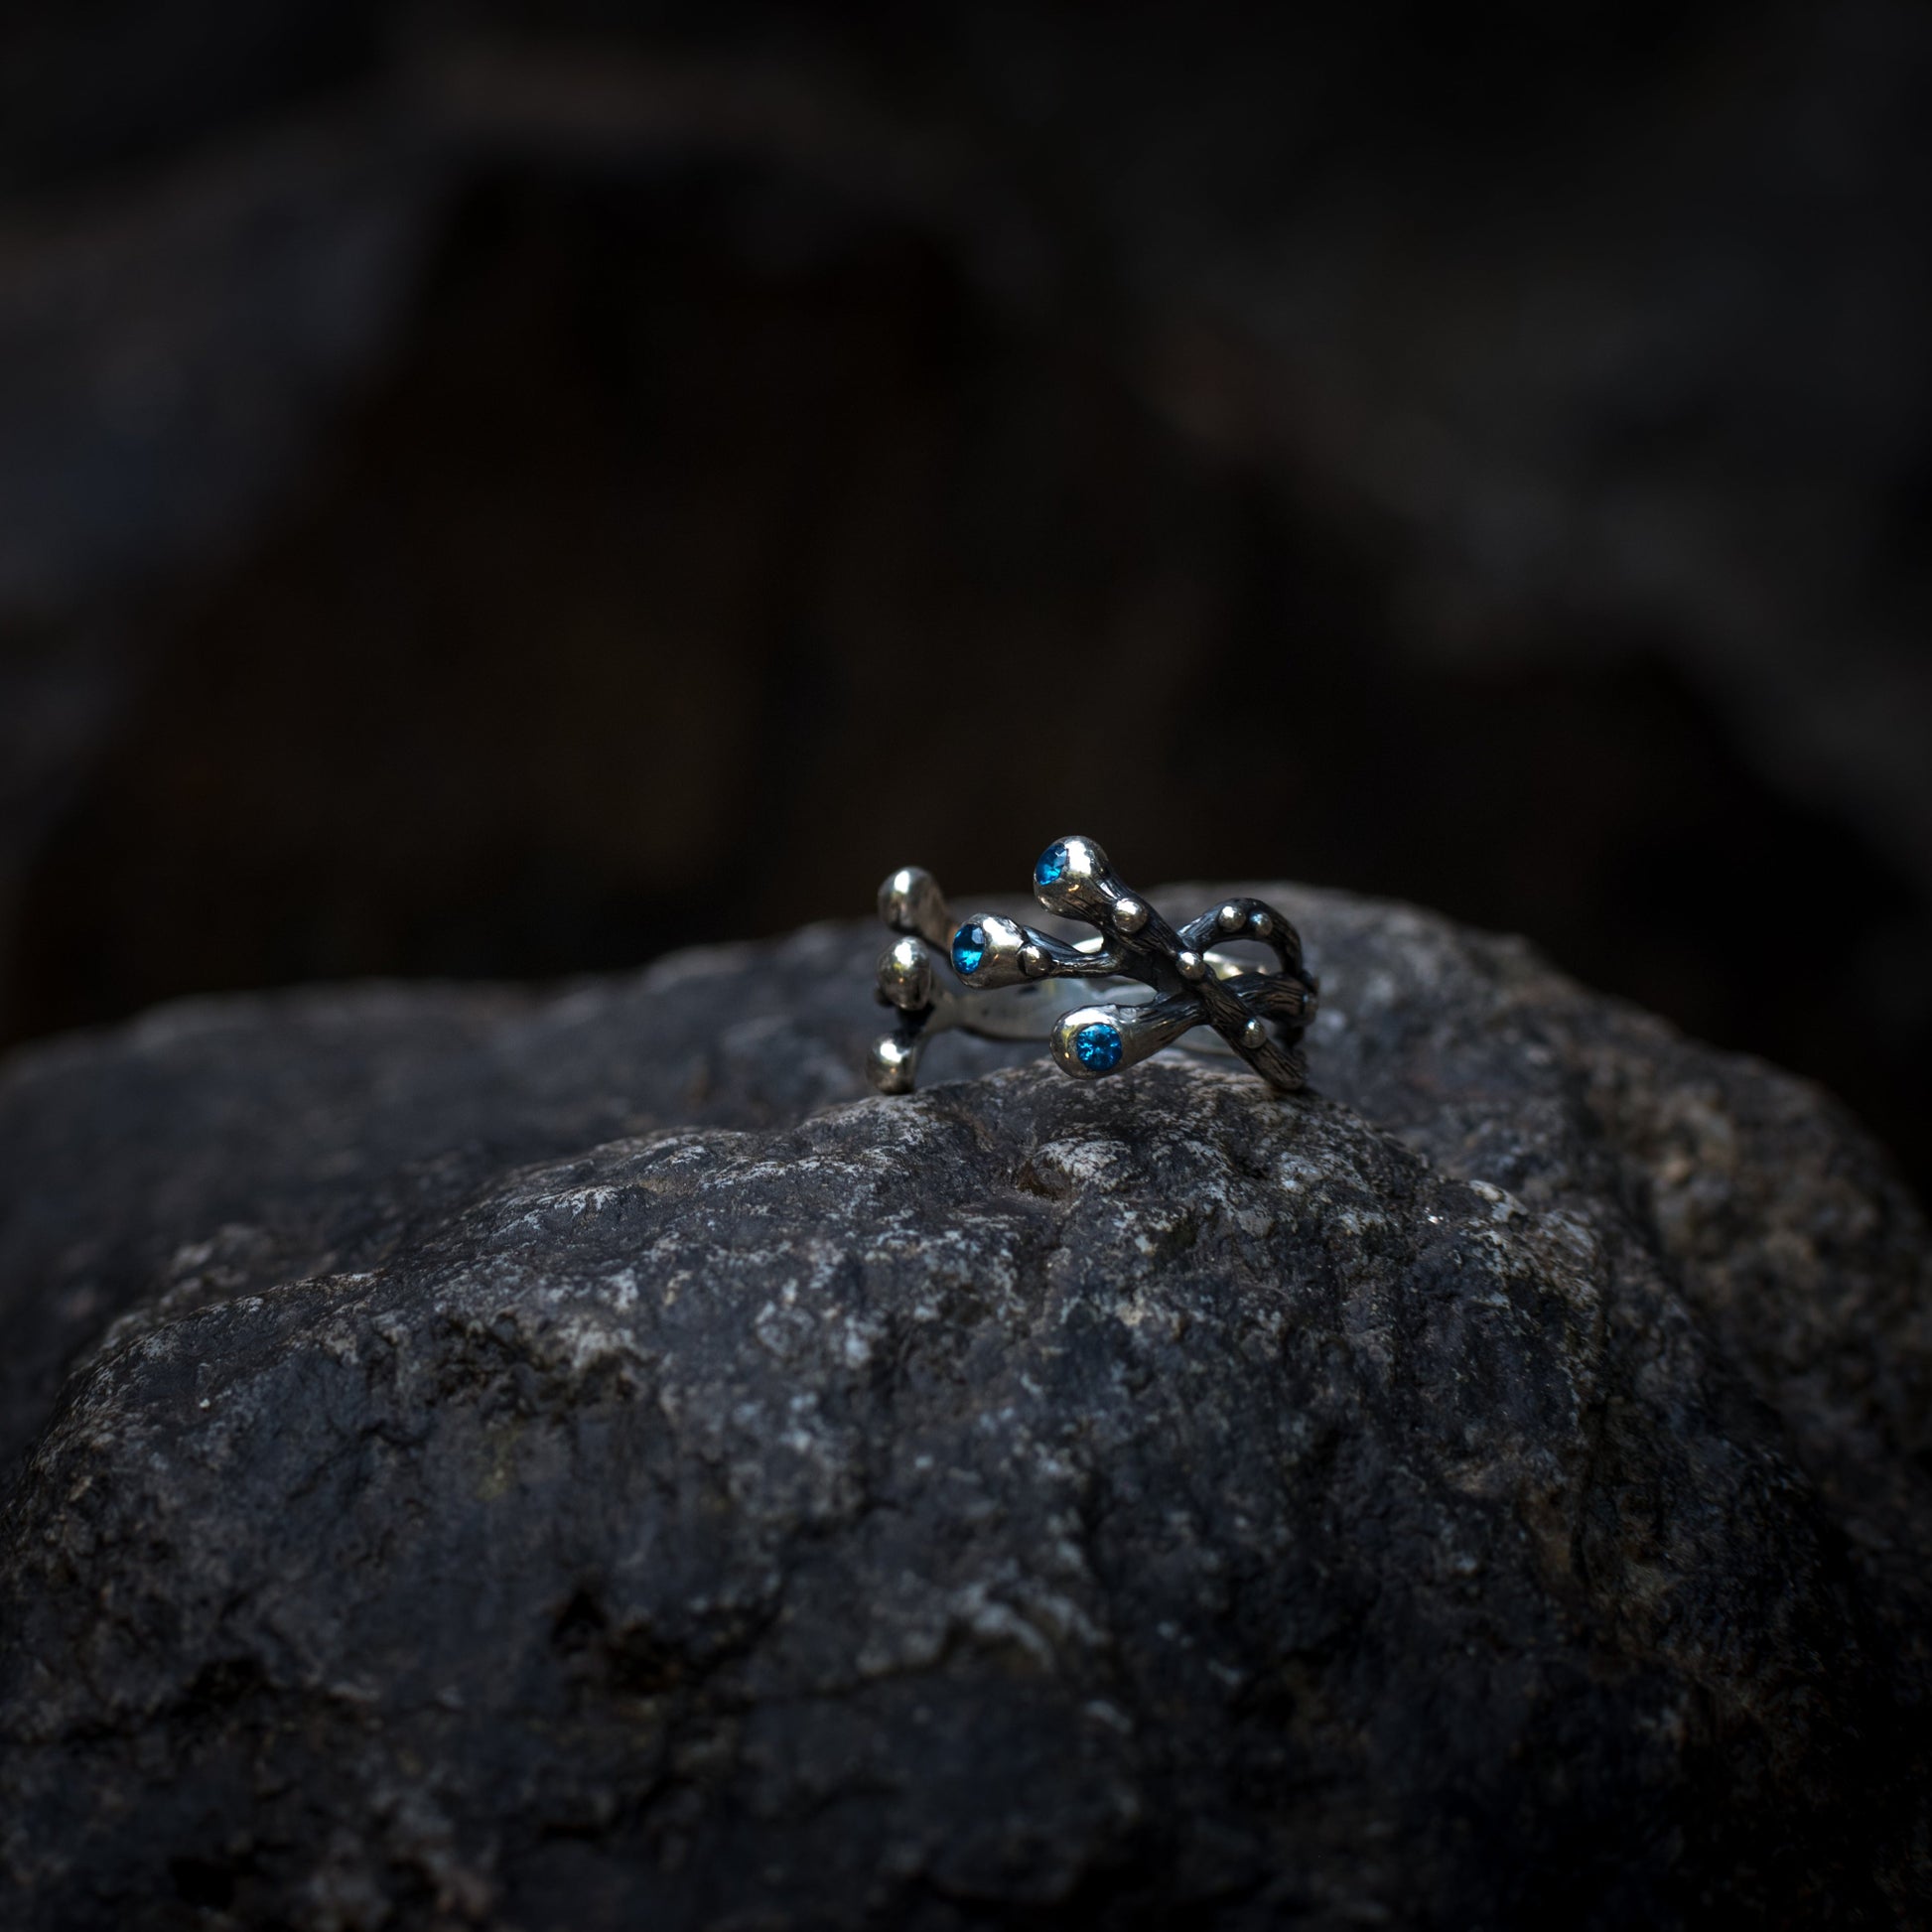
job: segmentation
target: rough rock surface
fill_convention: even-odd
[[[1912,1923],[1927,1909],[1932,1508],[1932,1294],[1924,1223],[1859,1131],[1812,1089],[1576,988],[1520,947],[1403,908],[1268,886],[1304,927],[1329,1006],[1310,1044],[1319,1091],[1282,1102],[1243,1074],[1174,1054],[1085,1087],[1012,1049],[948,1039],[912,1100],[859,1097],[874,932],[829,926],[560,993],[371,988],[187,1007],[18,1057],[0,1084],[0,1356],[9,1453],[0,1578],[0,1920],[27,1928],[179,1927],[1433,1926]]]

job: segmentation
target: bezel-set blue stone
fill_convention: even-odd
[[[963,977],[968,977],[979,968],[987,949],[987,936],[983,924],[973,921],[960,926],[954,936],[951,952],[952,961],[956,971]]]
[[[1081,1028],[1075,1033],[1072,1044],[1076,1055],[1084,1067],[1096,1073],[1110,1072],[1119,1064],[1123,1054],[1123,1041],[1118,1029],[1110,1023],[1095,1022]]]
[[[1058,883],[1064,877],[1069,861],[1069,855],[1064,842],[1055,842],[1042,853],[1035,866],[1035,877],[1037,885],[1048,886]]]

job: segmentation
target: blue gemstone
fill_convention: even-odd
[[[1035,875],[1036,885],[1047,886],[1057,883],[1065,874],[1070,859],[1064,843],[1056,842],[1046,849],[1037,862]]]
[[[1078,1030],[1073,1039],[1074,1051],[1084,1067],[1095,1073],[1105,1073],[1116,1067],[1122,1058],[1123,1042],[1118,1029],[1109,1023],[1092,1023]]]
[[[956,971],[963,977],[970,976],[980,966],[987,947],[987,936],[983,924],[972,922],[959,927],[954,937],[951,956]]]

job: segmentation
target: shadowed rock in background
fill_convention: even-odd
[[[181,992],[361,973],[544,973],[627,964],[691,935],[739,936],[861,905],[867,883],[907,855],[989,883],[1067,822],[1100,822],[1143,871],[1293,868],[1530,933],[1573,971],[1828,1081],[1932,1174],[1932,796],[1923,511],[1932,459],[1932,299],[1913,238],[1932,226],[1924,114],[1929,16],[1910,5],[1587,9],[1480,23],[1396,4],[1311,20],[1244,9],[727,9],[243,7],[222,0],[16,14],[0,32],[0,1037],[114,1017]],[[1106,667],[1110,731],[1069,741],[1036,708],[1074,661]],[[1026,789],[956,782],[996,750],[1031,760]]]

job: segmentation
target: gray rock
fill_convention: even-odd
[[[23,1927],[1411,1925],[1905,1923],[1928,1907],[1932,1310],[1924,1226],[1878,1154],[1817,1091],[1576,988],[1521,948],[1404,908],[1268,886],[1304,927],[1329,1006],[1311,1043],[1318,1092],[1283,1102],[1243,1073],[1173,1055],[1087,1087],[1013,1049],[947,1038],[911,1100],[860,1097],[874,932],[831,926],[557,993],[387,987],[209,1003],[18,1056],[0,1087],[0,1321],[15,1467],[0,1546],[0,1863]]]

